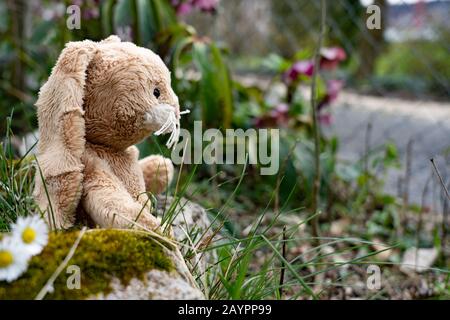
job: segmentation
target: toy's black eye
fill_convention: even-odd
[[[160,96],[160,90],[157,88],[155,88],[153,92],[154,96],[157,98],[161,97]]]

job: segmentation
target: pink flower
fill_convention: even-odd
[[[192,4],[198,9],[204,12],[215,13],[217,8],[218,2],[218,0],[192,0]]]
[[[318,108],[319,110],[324,107],[329,105],[334,102],[337,98],[339,93],[342,89],[344,85],[344,83],[342,80],[338,80],[334,79],[335,80],[329,80],[327,83],[327,90],[326,94],[319,104],[318,103]]]
[[[278,120],[281,120],[281,122],[284,122],[284,120],[287,120],[288,112],[289,110],[289,106],[288,105],[284,103],[279,103],[270,113],[272,117]]]
[[[192,10],[193,8],[191,4],[187,2],[182,2],[184,3],[180,3],[176,8],[176,13],[177,15],[182,16],[189,14]]]
[[[95,19],[99,17],[99,11],[98,7],[91,7],[93,8],[88,8],[84,9],[82,15],[83,13],[83,18],[87,20]]]
[[[327,83],[327,93],[329,97],[330,102],[332,102],[337,99],[337,97],[339,93],[343,87],[344,86],[344,82],[342,80],[338,80],[334,79],[335,80],[329,80]]]
[[[327,113],[323,114],[318,115],[318,121],[322,124],[327,126],[331,125],[332,121],[332,117],[331,114]]]
[[[215,13],[217,9],[218,4],[219,0],[172,0],[171,5],[175,8],[177,16],[182,16],[191,13],[194,8],[203,12]]]
[[[342,48],[338,47],[332,47],[328,48],[322,48],[320,52],[321,56],[320,65],[321,68],[330,70],[334,69],[338,66],[340,62],[345,60],[347,56],[346,57],[346,53]]]
[[[310,60],[302,60],[295,63],[287,70],[283,76],[284,80],[287,84],[297,81],[300,75],[305,75],[309,77],[313,75],[314,69],[314,65],[312,61]]]
[[[267,114],[257,118],[255,121],[255,126],[259,128],[264,127],[278,127],[286,125],[289,119],[289,115],[288,114],[289,110],[289,106],[284,103],[282,103],[278,105]]]

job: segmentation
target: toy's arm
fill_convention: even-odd
[[[128,228],[132,226],[134,221],[150,229],[154,230],[159,227],[159,222],[149,211],[147,207],[136,201],[132,197],[125,189],[117,178],[102,168],[89,166],[90,171],[85,174],[82,202],[84,209],[88,212],[95,223],[104,228]]]
[[[174,172],[174,168],[171,160],[158,155],[152,155],[147,157],[140,160],[139,164],[143,172],[144,179],[145,183],[146,191],[156,195],[164,191],[170,183],[173,177]]]

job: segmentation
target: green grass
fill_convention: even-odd
[[[9,231],[9,226],[12,222],[16,221],[17,217],[30,215],[36,211],[36,207],[31,194],[34,183],[34,170],[32,161],[32,157],[27,154],[20,158],[15,156],[11,141],[12,136],[11,125],[12,118],[8,116],[6,135],[0,146],[0,231]]]
[[[210,216],[211,224],[205,231],[196,227],[186,230],[187,236],[180,246],[197,283],[208,299],[238,299],[249,300],[272,299],[324,299],[334,296],[334,292],[354,286],[352,277],[357,277],[364,283],[364,268],[371,263],[382,267],[386,275],[393,274],[400,279],[396,286],[406,279],[398,273],[399,261],[381,261],[376,255],[388,249],[400,249],[403,245],[401,240],[379,250],[372,249],[376,242],[366,235],[334,237],[324,236],[319,239],[320,245],[311,247],[314,242],[309,232],[309,222],[316,214],[311,214],[304,207],[293,209],[284,203],[279,209],[276,205],[277,189],[266,185],[261,188],[254,188],[247,166],[242,166],[240,174],[220,182],[216,179],[224,173],[219,170],[209,178],[198,178],[198,168],[181,168],[174,190],[169,191],[175,199],[162,218],[167,226],[181,213],[180,200],[184,197],[205,204]],[[7,118],[8,130],[0,148],[0,227],[3,232],[9,231],[9,225],[19,217],[38,212],[32,197],[34,169],[32,156],[16,157],[11,145],[11,118]],[[432,277],[436,277],[434,298],[444,298],[449,296],[449,269],[439,266],[428,271]],[[378,292],[365,291],[358,297],[370,299],[390,299],[389,292],[384,288]],[[250,201],[244,195],[253,191],[252,198],[264,199],[260,203],[242,204]],[[245,219],[235,218],[238,212],[245,213]],[[207,263],[198,263],[201,255]],[[293,218],[297,219],[295,223],[286,222]],[[293,189],[288,198],[295,194]],[[297,251],[305,245],[305,250]]]

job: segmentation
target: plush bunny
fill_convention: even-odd
[[[34,196],[38,205],[45,214],[50,226],[58,229],[71,227],[79,217],[86,216],[97,226],[104,227],[127,228],[133,221],[152,229],[158,228],[159,222],[150,212],[150,202],[146,192],[159,193],[165,189],[174,174],[171,160],[158,156],[151,156],[138,161],[139,151],[134,145],[152,133],[172,133],[169,142],[169,147],[178,141],[180,112],[178,99],[171,87],[170,73],[160,57],[151,51],[128,42],[122,42],[114,35],[100,42],[86,41],[68,43],[62,52],[48,80],[40,90],[37,107],[40,137],[37,154],[37,167]]]

